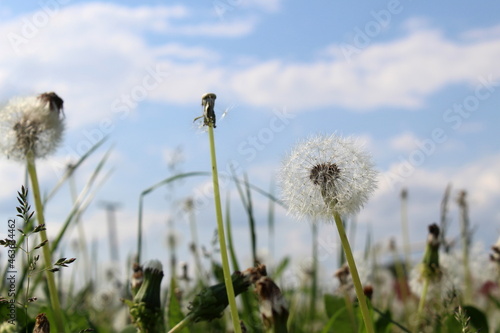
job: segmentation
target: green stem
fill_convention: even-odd
[[[44,214],[40,191],[34,157],[32,152],[29,152],[26,157],[27,159],[27,168],[31,180],[33,197],[34,197],[37,220],[39,224],[45,224]],[[46,270],[46,275],[52,309],[53,311],[57,332],[65,332],[61,308],[54,278],[53,272]],[[46,268],[50,268],[51,262],[51,256],[50,245],[48,242],[42,249]],[[41,241],[43,242],[47,240],[47,235],[45,229],[40,232]]]
[[[418,308],[417,315],[418,320],[420,320],[423,310],[425,304],[426,296],[428,291],[429,281],[430,280],[429,277],[425,277],[422,291],[420,299]]]
[[[401,196],[401,214],[402,232],[403,246],[405,262],[405,268],[408,269],[411,265],[411,253],[409,232],[408,221],[408,195],[406,189],[404,189]]]
[[[318,267],[318,245],[317,247],[318,227],[315,220],[312,223],[312,256],[311,279],[311,284],[310,313],[309,313],[311,322],[315,319],[316,313],[317,287],[318,283],[317,279],[318,271],[317,273]]]
[[[214,197],[217,221],[219,242],[225,284],[227,292],[231,315],[235,333],[241,333],[241,328],[235,299],[235,295],[230,270],[226,244],[222,214],[221,202],[219,188],[218,175],[216,157],[213,123],[211,121],[208,126],[212,167],[213,184],[214,190]]]
[[[344,291],[343,294],[346,306],[346,308],[352,327],[352,332],[359,332],[358,329],[352,300],[349,295],[347,291]]]
[[[355,262],[348,239],[340,216],[338,212],[334,211],[334,218],[339,234],[340,238],[346,257],[358,300],[367,333],[374,333],[374,328],[371,316],[368,308],[367,303],[356,266]]]
[[[184,328],[191,323],[192,319],[193,319],[192,314],[189,314],[181,321],[171,329],[167,332],[170,333],[174,333],[179,332]]]

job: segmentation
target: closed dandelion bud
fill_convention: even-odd
[[[431,279],[440,279],[441,273],[439,263],[439,247],[440,243],[439,240],[439,236],[440,230],[436,223],[429,226],[429,231],[426,248],[423,259],[422,264],[423,274],[424,274]]]
[[[428,280],[428,291],[426,297],[437,296],[443,296],[454,286],[450,285],[451,280],[449,278],[443,279],[443,274],[446,273],[441,267],[439,261],[439,245],[440,247],[439,236],[440,230],[436,223],[428,226],[429,231],[427,241],[425,252],[422,261],[413,268],[410,274],[410,285],[412,292],[418,295],[421,294],[426,280]]]
[[[164,275],[161,262],[157,260],[152,260],[145,264],[143,268],[143,281],[132,302],[127,302],[130,308],[130,313],[135,324],[143,333],[147,333],[164,332],[164,322],[163,313],[160,300],[161,284]]]
[[[0,110],[0,130],[2,134],[0,138],[0,151],[8,157],[20,161],[25,161],[27,153],[31,153],[36,158],[43,158],[54,152],[61,141],[64,128],[64,117],[62,116],[63,100],[54,91],[36,96],[19,98],[15,98],[9,101],[7,105]]]
[[[33,331],[33,333],[50,333],[50,324],[45,314],[43,313],[41,313],[37,315],[34,328]]]
[[[188,316],[191,317],[193,322],[206,321],[210,321],[221,317],[224,310],[229,304],[226,290],[225,283],[219,283],[219,284],[204,288],[193,300],[189,307],[189,312]],[[234,291],[236,296],[248,290],[250,283],[248,278],[240,272],[236,272],[231,275]]]
[[[275,327],[275,332],[286,332],[286,327],[289,313],[287,304],[279,288],[272,279],[266,276],[262,276],[255,284],[255,291],[258,296],[260,305],[259,307],[262,319],[267,328]]]
[[[246,269],[243,273],[247,278],[255,287],[255,293],[257,294],[259,301],[259,308],[262,319],[266,328],[271,329],[275,332],[283,333],[287,332],[287,327],[288,315],[289,315],[287,303],[283,297],[279,287],[275,284],[273,280],[267,276],[267,270],[265,265],[261,264],[259,266]]]

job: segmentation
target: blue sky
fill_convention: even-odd
[[[61,165],[74,160],[92,143],[106,134],[110,138],[79,174],[77,185],[80,189],[106,148],[113,148],[107,169],[113,173],[96,195],[95,202],[82,217],[88,237],[97,240],[104,261],[108,254],[104,212],[97,204],[104,199],[119,202],[119,236],[123,257],[134,250],[139,192],[176,172],[210,170],[207,136],[192,120],[201,114],[200,98],[204,92],[215,92],[218,117],[228,110],[216,129],[219,169],[226,171],[228,163],[237,163],[253,183],[267,190],[284,156],[298,140],[317,133],[334,133],[357,137],[373,155],[380,176],[378,189],[357,218],[356,246],[361,250],[367,230],[371,230],[377,242],[384,244],[392,237],[401,237],[399,191],[408,186],[411,239],[415,244],[424,240],[427,225],[439,220],[439,203],[446,186],[451,182],[453,199],[461,188],[467,190],[476,238],[488,248],[500,236],[500,153],[499,148],[500,60],[500,4],[495,2],[443,1],[436,3],[409,1],[310,2],[273,0],[208,1],[194,4],[145,1],[100,2],[51,0],[36,3],[0,1],[0,101],[5,102],[13,96],[55,91],[64,99],[67,125],[66,139],[55,157],[39,164],[44,188],[51,189],[60,175]],[[178,203],[192,194],[203,203],[197,213],[202,243],[209,244],[215,225],[211,201],[203,195],[210,178],[194,178],[149,196],[146,203],[147,246],[145,258],[160,258],[167,264],[166,236],[168,219],[175,221],[180,247],[185,249],[190,239],[188,225]],[[292,220],[283,209],[277,209],[276,256],[292,255],[297,265],[308,256],[310,245],[309,226]],[[0,163],[0,206],[2,219],[14,216],[15,194],[25,175],[19,165],[4,158]],[[246,222],[234,185],[222,188],[231,198],[235,236],[240,244],[239,255],[248,265],[249,239]],[[51,233],[71,208],[66,187],[47,210]],[[267,200],[254,194],[258,217],[259,247],[264,253],[267,245],[266,218]],[[330,236],[336,232],[331,225],[321,225],[323,252],[338,246]],[[458,235],[457,208],[453,202],[450,208],[451,235]],[[329,275],[335,268],[335,255],[325,268]],[[188,254],[181,251],[181,260],[190,261]],[[173,170],[169,166],[172,160],[177,161]]]

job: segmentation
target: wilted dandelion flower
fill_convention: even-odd
[[[63,104],[63,100],[54,91],[36,96],[14,98],[8,102],[8,104],[0,110],[0,130],[2,134],[0,137],[0,151],[8,157],[20,161],[25,161],[27,153],[32,152],[35,158],[42,158],[55,151],[61,141],[64,128],[62,112]]]
[[[376,172],[370,157],[354,139],[341,137],[337,135],[324,136],[318,135],[298,144],[284,161],[279,174],[281,187],[284,200],[291,214],[301,218],[308,216],[315,218],[331,219],[334,211],[341,215],[345,215],[357,213],[367,200],[376,187]]]

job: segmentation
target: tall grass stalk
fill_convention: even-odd
[[[142,251],[143,217],[143,212],[144,200],[145,196],[149,194],[155,190],[164,186],[175,180],[181,179],[193,176],[205,176],[209,174],[206,172],[189,172],[187,173],[179,174],[165,179],[149,187],[142,191],[139,197],[138,220],[137,252],[135,259],[137,263],[141,262]]]
[[[408,191],[405,187],[401,191],[401,217],[402,235],[403,247],[405,262],[405,268],[408,270],[411,264],[411,258],[410,241],[409,232],[408,209]]]
[[[423,284],[423,286],[420,298],[418,307],[417,314],[418,321],[420,321],[421,320],[424,307],[426,300],[429,285],[430,281],[430,278],[426,276],[424,279]]]
[[[334,218],[336,226],[337,227],[341,242],[346,258],[352,278],[358,300],[364,323],[365,323],[366,332],[370,333],[374,333],[374,327],[363,289],[359,276],[355,262],[352,252],[345,230],[342,220],[338,212],[334,211]]]
[[[245,173],[244,177],[245,193],[243,190],[239,182],[235,183],[241,200],[246,212],[248,216],[249,226],[251,241],[251,251],[253,264],[256,265],[258,264],[256,245],[257,239],[256,241],[255,220],[253,210],[252,200],[250,190],[250,188],[247,175]],[[233,177],[236,178],[234,171],[232,169]]]
[[[241,329],[238,312],[235,299],[235,295],[231,277],[225,237],[220,195],[218,177],[214,135],[213,122],[209,122],[208,129],[211,158],[213,181],[214,197],[218,231],[218,235],[220,246],[220,250],[225,284],[227,292],[231,315],[235,333],[241,333]]]
[[[464,299],[465,303],[470,302],[472,297],[472,279],[470,270],[469,257],[471,238],[470,222],[469,218],[468,205],[466,198],[467,192],[465,191],[461,191],[457,200],[459,206],[460,214],[461,235],[462,241],[462,247],[463,265],[465,280],[465,286]]]
[[[311,279],[311,283],[310,306],[310,313],[309,313],[311,321],[315,320],[316,314],[316,304],[318,284],[318,244],[317,246],[318,240],[318,227],[316,221],[311,224],[312,242],[312,256]]]
[[[27,169],[31,180],[33,197],[34,198],[36,213],[38,224],[45,224],[44,213],[43,207],[37,174],[34,155],[31,150],[27,155]],[[52,310],[55,321],[57,332],[65,332],[63,318],[58,294],[53,273],[47,270],[46,273],[47,282]],[[42,251],[46,267],[51,264],[51,249],[48,242],[47,246],[43,246]],[[41,242],[48,241],[46,231],[43,230],[40,232]]]

